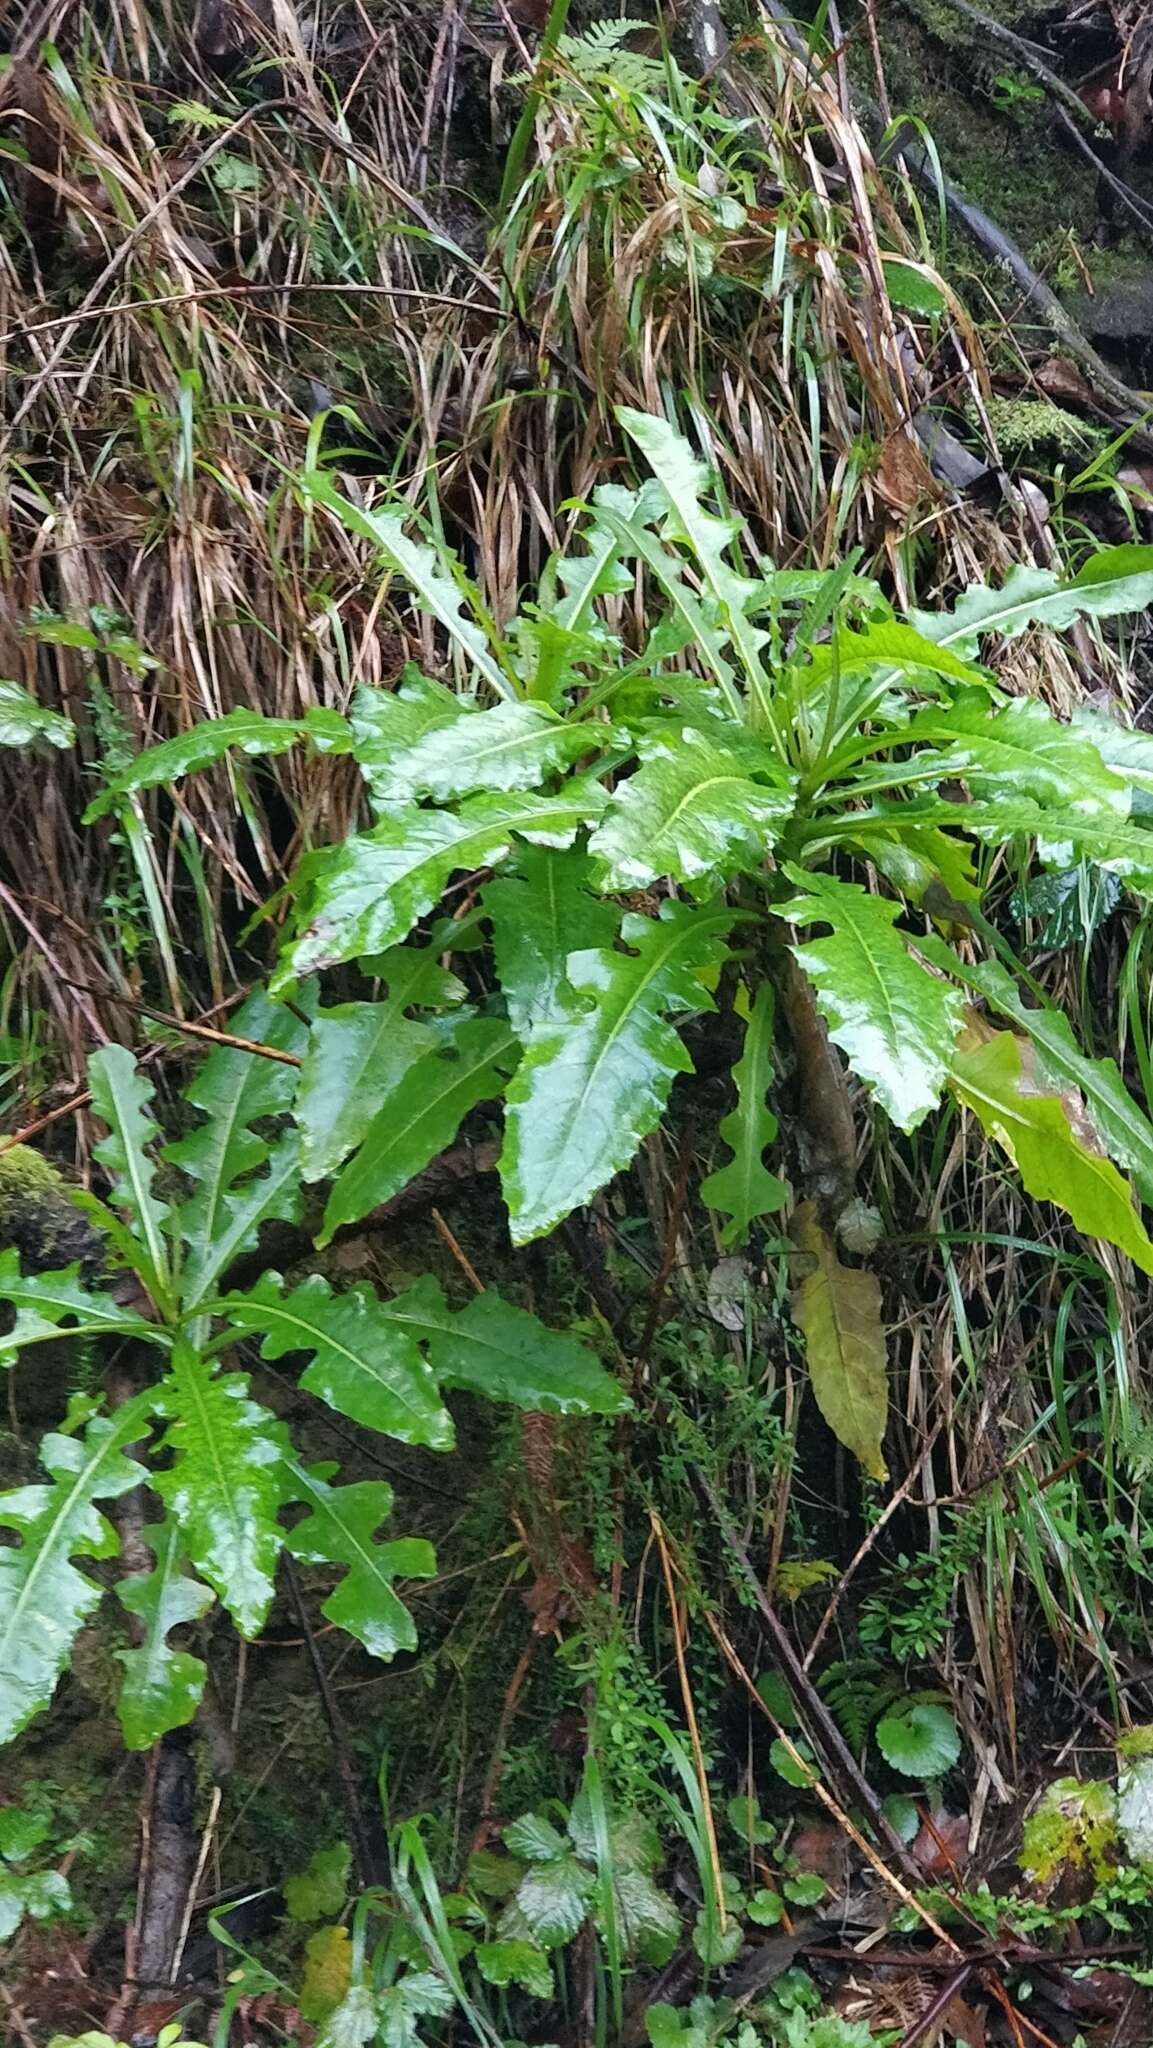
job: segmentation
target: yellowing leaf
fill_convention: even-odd
[[[818,1220],[815,1204],[805,1203],[797,1210],[791,1233],[800,1251],[810,1254],[814,1262],[792,1294],[792,1315],[804,1337],[809,1370],[818,1407],[839,1441],[855,1455],[869,1476],[883,1481],[888,1475],[881,1449],[887,1414],[886,1352],[879,1283],[870,1272],[841,1266],[833,1243]]]
[[[352,1955],[349,1932],[345,1926],[328,1926],[320,1929],[310,1937],[305,1946],[305,1965],[299,2003],[302,2018],[314,2025],[325,2022],[344,1997],[349,1987]]]
[[[1153,1272],[1153,1245],[1134,1207],[1129,1184],[1102,1151],[1077,1089],[1047,1093],[1039,1083],[1029,1042],[1006,1030],[975,1044],[967,1040],[965,1049],[952,1055],[949,1084],[958,1100],[975,1114],[986,1134],[998,1142],[1016,1166],[1029,1195],[1053,1202],[1068,1213],[1077,1229],[1090,1237],[1103,1238],[1127,1254],[1144,1272]]]

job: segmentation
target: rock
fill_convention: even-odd
[[[1066,301],[1069,312],[1085,334],[1099,340],[1137,341],[1153,340],[1153,269],[1118,278],[1093,294],[1071,294]]]

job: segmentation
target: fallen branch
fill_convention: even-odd
[[[837,1772],[909,1884],[918,1888],[924,1879],[909,1850],[892,1825],[876,1792],[866,1779],[834,1719],[802,1665],[788,1633],[764,1591],[723,1503],[702,1469],[693,1466],[694,1476],[712,1511],[715,1523],[724,1539],[742,1588],[751,1596],[765,1624],[785,1682],[831,1769]]]

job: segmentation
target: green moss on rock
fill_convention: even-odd
[[[88,1278],[95,1278],[104,1265],[105,1241],[78,1206],[61,1172],[33,1148],[19,1145],[0,1152],[0,1248],[15,1246],[27,1270],[43,1271],[80,1261]]]

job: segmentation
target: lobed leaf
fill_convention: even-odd
[[[437,620],[464,655],[470,667],[489,684],[499,697],[513,697],[514,689],[490,649],[483,629],[464,612],[465,593],[474,601],[476,595],[451,557],[425,541],[413,541],[405,530],[412,509],[375,511],[357,506],[337,490],[331,478],[320,470],[304,475],[300,484],[307,499],[333,512],[348,530],[371,542],[417,597],[421,610]]]
[[[1082,617],[1100,618],[1144,609],[1153,602],[1153,547],[1129,544],[1097,551],[1075,577],[1063,579],[1052,570],[1017,564],[1010,572],[999,592],[981,584],[970,586],[950,613],[911,613],[914,624],[928,639],[964,654],[976,654],[982,635],[993,634],[1010,640],[1034,624],[1061,631]]]
[[[791,866],[784,873],[807,893],[780,907],[779,915],[794,924],[828,923],[831,932],[796,945],[795,958],[814,985],[817,1004],[833,1039],[858,1075],[872,1086],[884,1108],[901,1129],[913,1130],[936,1105],[944,1084],[948,1055],[962,1028],[964,1005],[960,993],[915,960],[894,925],[903,907],[833,875]]]
[[[439,1397],[435,1375],[423,1356],[417,1339],[367,1285],[336,1294],[323,1276],[315,1273],[286,1295],[279,1275],[266,1272],[248,1294],[232,1294],[217,1304],[234,1326],[261,1336],[261,1356],[271,1361],[296,1353],[311,1353],[312,1359],[300,1384],[349,1419],[402,1440],[440,1450],[452,1447],[453,1425]]]
[[[41,739],[60,749],[70,748],[75,743],[76,729],[72,721],[43,707],[22,686],[11,680],[0,680],[0,747],[19,748]]]
[[[781,1208],[789,1196],[786,1185],[764,1165],[764,1153],[777,1137],[778,1123],[764,1100],[772,1072],[771,1059],[774,1013],[773,991],[769,982],[760,983],[747,1024],[742,1056],[732,1070],[737,1092],[737,1107],[719,1124],[719,1136],[735,1155],[727,1166],[713,1172],[700,1186],[701,1199],[710,1207],[730,1216],[719,1241],[728,1248],[746,1243],[752,1221]]]
[[[776,827],[791,814],[794,799],[791,790],[766,788],[750,779],[744,759],[720,739],[687,725],[676,731],[657,731],[639,743],[640,769],[619,783],[607,812],[590,840],[590,851],[597,863],[597,886],[605,892],[635,889],[669,876],[688,885],[695,895],[709,893],[735,873],[759,869],[776,836]]]
[[[1106,1239],[1128,1255],[1144,1271],[1153,1273],[1153,1246],[1134,1208],[1129,1186],[1102,1150],[1076,1091],[1053,1095],[1038,1077],[1030,1043],[1007,1030],[955,1052],[950,1063],[950,1086],[959,1103],[973,1111],[986,1134],[1001,1146],[1015,1164],[1028,1194],[1064,1208],[1081,1234]]]
[[[763,583],[739,575],[725,559],[725,552],[740,530],[741,522],[733,517],[719,517],[705,510],[701,500],[711,481],[707,469],[693,454],[688,442],[662,418],[617,405],[616,418],[647,459],[672,514],[673,537],[682,539],[692,552],[740,661],[753,696],[764,704],[772,693],[761,655],[770,638],[766,629],[754,626],[747,615],[754,598],[764,593]]]
[[[419,1539],[379,1542],[376,1533],[392,1512],[393,1491],[385,1482],[367,1481],[336,1487],[329,1484],[323,1468],[308,1468],[294,1460],[291,1466],[292,1496],[307,1503],[310,1513],[285,1536],[285,1547],[301,1562],[345,1568],[340,1582],[324,1601],[321,1610],[328,1620],[354,1636],[372,1655],[384,1659],[417,1646],[416,1625],[394,1588],[395,1579],[434,1578],[437,1565],[432,1545]]]
[[[374,1002],[349,1003],[316,1012],[300,1077],[294,1112],[302,1140],[302,1176],[307,1182],[331,1177],[365,1135],[366,1103],[379,1103],[394,1094],[415,1064],[441,1041],[443,1023],[410,1019],[408,1011],[460,1004],[466,993],[463,983],[441,966],[439,955],[431,945],[393,948],[371,965],[388,991]]]
[[[167,1147],[164,1157],[196,1182],[194,1194],[180,1206],[179,1223],[186,1249],[181,1278],[185,1309],[195,1309],[240,1253],[256,1246],[260,1224],[266,1220],[295,1221],[301,1213],[299,1144],[294,1133],[285,1132],[273,1141],[251,1129],[256,1120],[284,1115],[291,1107],[297,1088],[299,1067],[229,1045],[212,1051],[184,1091],[184,1099],[204,1113],[205,1121],[185,1138]],[[258,990],[236,1015],[232,1027],[234,1034],[300,1057],[310,1034],[301,1017]]]
[[[571,765],[583,754],[603,746],[611,735],[609,727],[565,722],[540,705],[506,701],[487,711],[471,710],[442,686],[417,678],[393,692],[374,691],[369,724],[361,685],[354,751],[376,806],[406,803],[422,795],[444,802],[483,791],[510,792],[534,789],[554,773]]]
[[[169,1731],[188,1724],[199,1707],[208,1670],[202,1659],[168,1644],[169,1631],[201,1617],[213,1604],[212,1590],[184,1573],[184,1543],[175,1520],[147,1526],[144,1533],[156,1561],[152,1570],[122,1578],[115,1589],[123,1606],[144,1624],[144,1644],[114,1653],[125,1668],[117,1707],[125,1744],[129,1750],[147,1749]]]
[[[600,815],[608,798],[598,784],[584,780],[570,782],[556,795],[486,795],[467,800],[456,813],[401,806],[385,816],[373,831],[307,857],[300,870],[303,928],[273,986],[280,986],[301,975],[395,945],[436,905],[452,873],[502,862],[518,837],[541,845],[570,846],[580,828]]]
[[[465,1116],[480,1102],[503,1092],[505,1076],[519,1056],[520,1042],[504,1019],[468,1018],[456,1024],[406,1072],[402,1090],[383,1099],[364,1132],[360,1148],[339,1174],[328,1198],[317,1244],[327,1246],[338,1229],[387,1202],[453,1140]]]
[[[1131,819],[1100,813],[1089,815],[1060,806],[1041,805],[1027,798],[1006,796],[967,804],[936,801],[926,804],[897,804],[851,815],[852,837],[870,849],[877,830],[888,836],[894,830],[951,827],[998,846],[1016,835],[1036,839],[1042,862],[1066,870],[1082,857],[1124,878],[1137,894],[1153,895],[1153,834]]]
[[[94,1156],[112,1175],[112,1201],[131,1217],[140,1250],[139,1273],[160,1307],[166,1303],[170,1291],[171,1265],[166,1229],[170,1216],[169,1205],[153,1192],[155,1165],[147,1149],[160,1134],[149,1112],[152,1092],[138,1070],[130,1050],[111,1042],[100,1048],[89,1060],[88,1073],[93,1111],[108,1125],[109,1135],[94,1148]]]
[[[1001,706],[991,706],[986,693],[962,692],[945,711],[922,711],[901,733],[902,742],[939,741],[936,752],[929,748],[915,756],[916,773],[934,772],[942,779],[964,780],[977,798],[986,799],[1030,797],[1042,805],[1054,805],[1090,815],[1112,812],[1123,818],[1129,814],[1129,793],[1125,779],[1108,768],[1093,741],[1076,725],[1062,723],[1037,699],[1019,698]]]
[[[139,1341],[165,1345],[168,1334],[133,1310],[116,1302],[109,1294],[90,1289],[80,1278],[80,1262],[59,1271],[22,1275],[17,1251],[10,1247],[0,1253],[0,1299],[16,1308],[16,1319],[11,1329],[0,1336],[0,1367],[13,1364],[25,1346],[71,1336],[79,1338],[119,1335],[130,1336]]]
[[[714,1008],[700,977],[720,964],[734,913],[669,904],[657,921],[628,914],[621,934],[631,953],[594,948],[570,955],[566,972],[571,991],[559,993],[552,1015],[533,1033],[506,1096],[506,1132],[501,1169],[514,1242],[520,1245],[549,1231],[630,1162],[640,1142],[659,1122],[674,1074],[691,1070],[691,1061],[666,1012]]]
[[[486,886],[482,904],[491,924],[493,951],[498,979],[512,1025],[521,1040],[553,1014],[560,992],[567,989],[565,970],[570,952],[612,944],[620,923],[620,909],[588,893],[593,865],[583,854],[525,847],[519,852],[514,868]]]
[[[278,1514],[292,1496],[285,1489],[286,1432],[273,1415],[250,1397],[249,1380],[241,1373],[221,1373],[184,1343],[176,1344],[170,1375],[159,1388],[159,1400],[169,1423],[162,1444],[172,1455],[171,1467],[156,1473],[153,1484],[177,1525],[189,1558],[232,1616],[243,1637],[258,1635],[274,1596],[276,1566],[282,1543]]]
[[[280,755],[305,738],[310,738],[321,752],[346,752],[351,742],[347,722],[336,710],[314,706],[297,718],[274,717],[240,706],[222,717],[202,720],[186,731],[141,752],[127,766],[113,776],[84,812],[82,822],[87,825],[123,806],[125,799],[149,788],[173,783],[215,764],[234,749],[247,756]]]
[[[437,1382],[533,1411],[561,1414],[616,1414],[631,1406],[625,1391],[586,1347],[568,1335],[547,1329],[536,1317],[487,1290],[458,1311],[449,1310],[436,1280],[425,1274],[410,1290],[387,1305],[387,1315],[426,1347]]]
[[[147,1428],[152,1396],[144,1394],[120,1407],[113,1418],[94,1417],[82,1439],[49,1432],[42,1440],[39,1456],[54,1483],[31,1485],[0,1495],[0,1528],[13,1531],[19,1539],[15,1545],[0,1547],[0,1743],[12,1740],[51,1699],[76,1634],[100,1602],[103,1589],[71,1562],[75,1554],[103,1560],[115,1556],[119,1546],[115,1531],[94,1505],[96,1500],[115,1498],[141,1483],[141,1467],[126,1455],[127,1449]]]
[[[870,1272],[841,1265],[833,1242],[820,1224],[814,1204],[807,1202],[798,1208],[791,1227],[795,1243],[813,1262],[793,1292],[791,1313],[803,1336],[814,1395],[821,1412],[837,1439],[856,1457],[869,1476],[880,1481],[888,1477],[882,1451],[888,1404],[886,1350],[879,1283]]]

